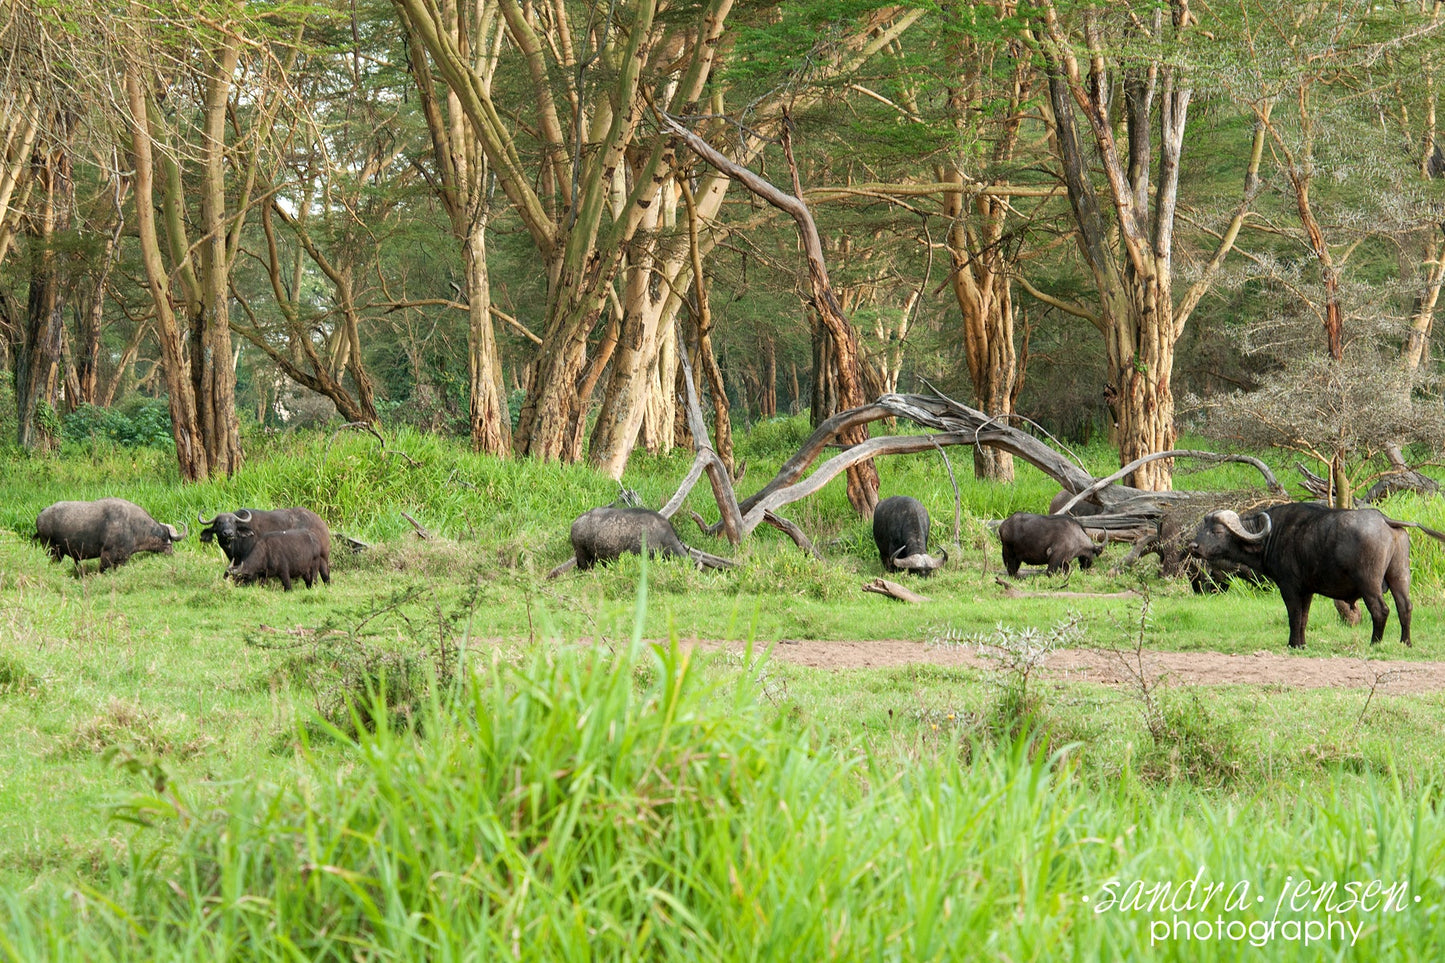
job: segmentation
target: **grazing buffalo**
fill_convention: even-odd
[[[926,508],[916,499],[906,496],[892,496],[878,503],[875,508],[873,522],[873,536],[885,571],[911,571],[929,577],[947,561],[947,552],[943,553],[941,558],[934,558],[927,553],[927,547],[930,519]]]
[[[1010,576],[1017,576],[1021,563],[1048,565],[1048,574],[1067,572],[1072,562],[1077,559],[1081,568],[1088,569],[1103,549],[1105,542],[1095,543],[1077,520],[1069,516],[1045,515],[1017,512],[1004,521],[998,531],[1002,544],[1003,563]]]
[[[199,533],[200,540],[205,543],[215,540],[227,558],[230,568],[244,560],[253,547],[258,536],[271,532],[293,529],[303,529],[311,531],[317,540],[320,551],[319,573],[323,581],[329,584],[331,539],[327,524],[317,515],[306,508],[294,507],[280,510],[260,510],[240,509],[234,513],[222,512],[207,520],[198,513],[198,521],[205,526]]]
[[[1392,594],[1401,627],[1401,642],[1410,646],[1411,607],[1408,528],[1416,527],[1445,542],[1445,534],[1411,523],[1393,520],[1374,509],[1333,509],[1317,503],[1286,503],[1241,516],[1231,510],[1213,511],[1203,518],[1189,546],[1190,553],[1209,562],[1221,561],[1246,568],[1273,581],[1279,589],[1289,615],[1289,647],[1303,647],[1310,608],[1316,593],[1350,605],[1362,598],[1373,622],[1371,643],[1380,643],[1389,613],[1383,597],[1386,589]]]
[[[279,578],[285,591],[291,591],[293,578],[301,578],[309,589],[321,571],[322,559],[321,545],[313,531],[307,528],[266,532],[253,537],[244,557],[228,566],[227,574],[239,584],[254,582],[264,582],[269,578]]]
[[[1082,500],[1076,504],[1069,510],[1068,515],[1076,517],[1085,517],[1100,514],[1105,514],[1109,511],[1101,506],[1087,500]],[[1075,497],[1075,493],[1067,490],[1062,490],[1051,499],[1048,511],[1050,515],[1057,514],[1069,501]]]
[[[44,544],[54,562],[68,556],[78,564],[85,559],[100,558],[100,572],[122,564],[137,552],[173,553],[173,543],[183,540],[188,534],[188,527],[179,532],[174,526],[157,522],[143,509],[131,502],[118,498],[105,498],[95,501],[61,501],[46,508],[37,515],[35,540]]]
[[[572,522],[570,537],[579,569],[588,570],[599,562],[610,562],[625,553],[641,554],[645,544],[648,555],[689,557],[702,566],[715,568],[730,567],[736,563],[686,546],[678,537],[669,520],[658,512],[643,508],[619,508],[610,506],[591,509]]]

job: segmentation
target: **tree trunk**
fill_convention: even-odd
[[[765,420],[777,417],[777,371],[776,348],[774,340],[771,336],[765,336],[762,341],[763,365],[760,379],[759,416]],[[794,389],[796,393],[796,367],[794,367]]]
[[[1076,224],[1079,248],[1092,272],[1100,298],[1100,312],[1090,319],[1105,337],[1108,368],[1106,392],[1113,410],[1121,466],[1150,453],[1172,449],[1175,436],[1171,378],[1175,345],[1198,293],[1193,290],[1176,317],[1172,296],[1172,241],[1182,143],[1191,91],[1180,82],[1180,67],[1152,62],[1123,68],[1125,154],[1119,147],[1110,100],[1113,85],[1105,59],[1097,11],[1085,10],[1081,15],[1090,57],[1086,76],[1052,3],[1040,8],[1046,41],[1042,46],[1053,124],[1051,138],[1060,162]],[[1171,460],[1163,459],[1140,466],[1128,481],[1137,489],[1167,491],[1173,482]],[[1111,218],[1107,218],[1090,176],[1095,162],[1102,166]],[[1157,103],[1160,129],[1157,180],[1151,184],[1152,121]],[[1076,107],[1087,123],[1098,161],[1083,147],[1075,119]],[[1156,9],[1147,32],[1156,42],[1164,38],[1163,9]],[[1175,34],[1189,24],[1188,11],[1176,2],[1171,9]],[[1231,234],[1210,266],[1211,271],[1234,238]]]
[[[32,253],[28,303],[14,363],[15,396],[17,409],[17,443],[31,450],[48,450],[58,443],[51,424],[40,415],[47,408],[53,417],[59,399],[58,378],[63,348],[65,290],[68,286],[60,271],[60,260],[55,249],[58,234],[69,227],[73,198],[73,185],[68,144],[44,144],[34,152],[31,177],[41,193],[40,211],[32,217],[31,240]],[[59,129],[67,127],[63,117]]]
[[[209,472],[229,475],[241,466],[242,454],[235,400],[235,378],[229,318],[230,235],[226,208],[225,131],[229,94],[238,59],[238,41],[231,39],[216,54],[214,70],[208,77],[202,137],[204,168],[201,190],[201,224],[205,234],[199,243],[202,292],[201,310],[192,312],[190,320],[191,372],[196,402],[197,418],[206,452]]]
[[[129,64],[125,76],[129,114],[138,238],[149,290],[156,312],[156,332],[162,355],[162,364],[180,475],[184,481],[203,481],[209,472],[206,451],[201,439],[177,320],[172,306],[169,275],[164,262],[155,217],[154,183],[155,173],[146,101],[136,65]]]
[[[467,280],[469,327],[469,417],[472,448],[475,452],[506,456],[511,450],[511,427],[506,395],[503,389],[500,356],[490,311],[491,301],[485,237],[487,222],[480,217],[469,235],[464,263]]]

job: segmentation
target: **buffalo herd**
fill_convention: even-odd
[[[220,513],[208,520],[199,515],[201,542],[216,540],[228,562],[224,575],[241,584],[277,579],[288,592],[297,578],[311,588],[318,577],[329,584],[331,536],[326,525],[315,513],[303,508],[263,511],[242,508],[233,513]],[[55,562],[69,556],[77,564],[98,557],[101,572],[119,565],[138,552],[172,553],[174,544],[188,537],[189,525],[178,531],[173,525],[158,523],[142,507],[120,498],[105,498],[94,501],[61,501],[46,508],[37,515],[35,540],[43,545]]]
[[[1187,555],[1208,571],[1276,584],[1286,605],[1290,647],[1303,647],[1311,602],[1316,594],[1335,600],[1342,614],[1357,613],[1354,604],[1362,599],[1372,621],[1372,643],[1380,643],[1389,614],[1383,595],[1393,596],[1402,644],[1411,645],[1409,528],[1416,528],[1445,543],[1445,534],[1417,524],[1391,519],[1375,509],[1335,509],[1316,503],[1284,503],[1241,515],[1229,509],[1206,513],[1187,545]],[[288,592],[298,578],[310,589],[317,579],[330,584],[331,535],[323,519],[303,507],[274,510],[243,509],[198,518],[202,543],[216,542],[227,560],[224,576],[244,584],[277,579]],[[141,507],[118,497],[91,501],[59,501],[38,513],[35,537],[55,561],[99,559],[101,572],[122,564],[137,552],[170,552],[190,531],[156,521]],[[736,563],[683,544],[665,515],[645,508],[613,506],[590,509],[571,524],[570,537],[578,568],[585,570],[632,552],[687,558],[702,567],[725,568]],[[1051,514],[1014,513],[997,527],[1005,570],[1016,578],[1023,563],[1046,566],[1048,574],[1067,573],[1073,563],[1088,569],[1108,540],[1094,541],[1074,514],[1091,515],[1098,509],[1080,503],[1067,514],[1055,514],[1070,496],[1062,492],[1050,506]],[[947,552],[928,553],[930,517],[922,502],[907,496],[892,496],[877,503],[873,520],[873,535],[883,570],[930,576],[948,562]]]

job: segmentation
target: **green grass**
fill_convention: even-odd
[[[234,478],[183,488],[164,454],[98,444],[54,458],[0,458],[0,728],[0,955],[13,959],[440,958],[520,953],[529,958],[957,958],[960,946],[1008,958],[1243,958],[1248,944],[1148,944],[1151,916],[1091,910],[1109,878],[1188,881],[1203,864],[1214,880],[1246,881],[1275,897],[1284,878],[1407,880],[1423,902],[1370,923],[1353,955],[1427,960],[1440,942],[1445,861],[1439,813],[1445,697],[1235,686],[1140,693],[1050,678],[1021,691],[1017,674],[927,666],[828,673],[729,654],[689,658],[635,640],[704,639],[906,639],[918,643],[1078,621],[1084,645],[1131,647],[1139,637],[1139,598],[1004,598],[997,545],[983,520],[1046,505],[1054,483],[1023,464],[1013,487],[974,482],[966,452],[952,456],[963,503],[962,535],[944,572],[914,585],[934,600],[910,607],[858,590],[881,572],[867,524],[852,517],[839,482],[788,510],[826,556],[812,560],[770,529],[734,550],[678,525],[684,539],[741,561],[727,573],[636,559],[547,582],[541,576],[567,556],[570,518],[615,496],[617,484],[586,469],[475,457],[452,443],[402,431],[388,437],[281,436],[257,442]],[[165,521],[231,508],[305,504],[374,548],[357,556],[336,548],[332,586],[290,592],[223,581],[220,552],[189,538],[171,556],[142,555],[109,574],[79,576],[28,541],[36,511],[55,500],[113,494],[134,499]],[[1206,598],[1141,571],[1112,574],[1118,546],[1089,572],[1026,581],[1026,591],[1148,592],[1147,649],[1284,653],[1287,627],[1277,594],[1246,589]],[[1415,535],[1415,649],[1399,647],[1394,619],[1380,648],[1318,604],[1304,657],[1441,659],[1442,552]],[[883,462],[884,493],[914,493],[933,511],[935,542],[951,542],[953,489],[936,453]],[[790,454],[799,425],[783,421],[746,437],[751,492]],[[689,463],[682,455],[638,458],[626,483],[656,507],[670,494]],[[1445,510],[1426,500],[1395,498],[1388,511],[1445,529]],[[1242,468],[1208,475],[1217,488],[1251,484]],[[1315,958],[1300,945],[1273,943],[1270,958]],[[712,519],[705,483],[688,503]],[[1109,452],[1083,452],[1093,471],[1108,469]],[[403,511],[435,536],[419,540]]]
[[[1223,802],[1200,798],[1185,782],[1140,794],[1128,760],[1115,790],[1082,776],[1087,751],[1072,743],[1049,753],[1034,739],[987,743],[955,734],[905,737],[906,746],[838,743],[821,724],[804,726],[770,710],[767,692],[751,676],[705,671],[681,649],[631,646],[613,654],[597,649],[476,650],[463,689],[442,691],[422,710],[421,736],[383,724],[351,741],[333,732],[346,766],[302,746],[291,783],[252,781],[227,791],[220,806],[199,805],[188,786],[151,765],[130,767],[154,784],[122,801],[118,813],[145,826],[100,881],[69,898],[47,890],[11,900],[4,947],[14,959],[355,959],[523,956],[529,959],[956,959],[961,949],[991,958],[1241,959],[1252,947],[1225,939],[1151,942],[1178,915],[1194,925],[1216,913],[1128,909],[1118,903],[1134,884],[1218,882],[1236,893],[1235,908],[1217,914],[1266,938],[1266,922],[1346,922],[1361,935],[1325,943],[1341,957],[1433,959],[1445,931],[1439,908],[1445,869],[1445,836],[1435,786],[1406,783],[1395,772],[1333,777],[1323,804],[1305,807],[1285,792]],[[1304,878],[1314,885],[1379,882],[1397,894],[1398,909],[1276,912],[1277,899]],[[1270,959],[1317,959],[1319,948],[1289,941],[1285,929],[1268,944]]]

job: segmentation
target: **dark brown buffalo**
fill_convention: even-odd
[[[938,558],[928,555],[927,548],[930,519],[926,507],[916,499],[906,496],[892,496],[878,503],[874,511],[873,534],[883,567],[887,572],[910,571],[929,577],[947,562],[947,552]]]
[[[1076,517],[1085,517],[1100,514],[1105,514],[1108,510],[1086,499],[1077,503],[1069,510],[1068,515]],[[1069,501],[1075,497],[1075,493],[1067,490],[1062,490],[1051,499],[1048,511],[1050,515],[1057,514]]]
[[[37,515],[35,540],[43,543],[54,561],[70,556],[78,566],[83,559],[100,558],[100,572],[122,564],[137,552],[173,553],[173,543],[183,540],[188,535],[188,527],[179,533],[174,526],[157,522],[138,505],[120,498],[105,498],[95,501],[61,501],[46,508]]]
[[[1048,574],[1067,572],[1072,562],[1077,559],[1081,568],[1088,569],[1103,549],[1103,542],[1095,543],[1077,520],[1067,515],[1043,515],[1019,512],[1004,520],[999,529],[1004,565],[1010,576],[1016,576],[1022,563],[1047,565]]]
[[[574,520],[570,529],[570,538],[579,569],[588,570],[596,564],[609,562],[624,554],[640,554],[645,548],[649,556],[656,555],[691,558],[699,565],[716,568],[734,566],[734,562],[686,546],[678,537],[669,520],[658,512],[643,508],[621,508],[608,506],[591,509]]]
[[[229,567],[244,560],[255,544],[255,537],[266,533],[291,529],[305,529],[311,531],[318,541],[321,555],[319,573],[323,581],[329,584],[331,539],[327,524],[311,510],[298,507],[276,510],[238,509],[235,513],[223,512],[208,520],[198,514],[198,521],[205,526],[198,534],[203,544],[214,539],[228,559]]]
[[[1416,527],[1445,542],[1445,534],[1415,524],[1391,519],[1374,509],[1333,509],[1317,503],[1291,503],[1273,506],[1242,517],[1232,510],[1211,511],[1201,522],[1189,546],[1190,553],[1210,562],[1222,561],[1253,570],[1276,584],[1286,605],[1290,628],[1289,647],[1303,647],[1311,604],[1316,593],[1351,605],[1362,598],[1372,620],[1372,645],[1381,641],[1389,613],[1383,597],[1387,589],[1393,597],[1401,628],[1401,642],[1410,645],[1411,611],[1408,527]]]
[[[310,589],[321,570],[321,545],[311,529],[290,529],[255,535],[244,557],[229,566],[226,573],[238,583],[264,582],[270,578],[280,579],[284,590],[291,591],[294,578],[300,578]]]

